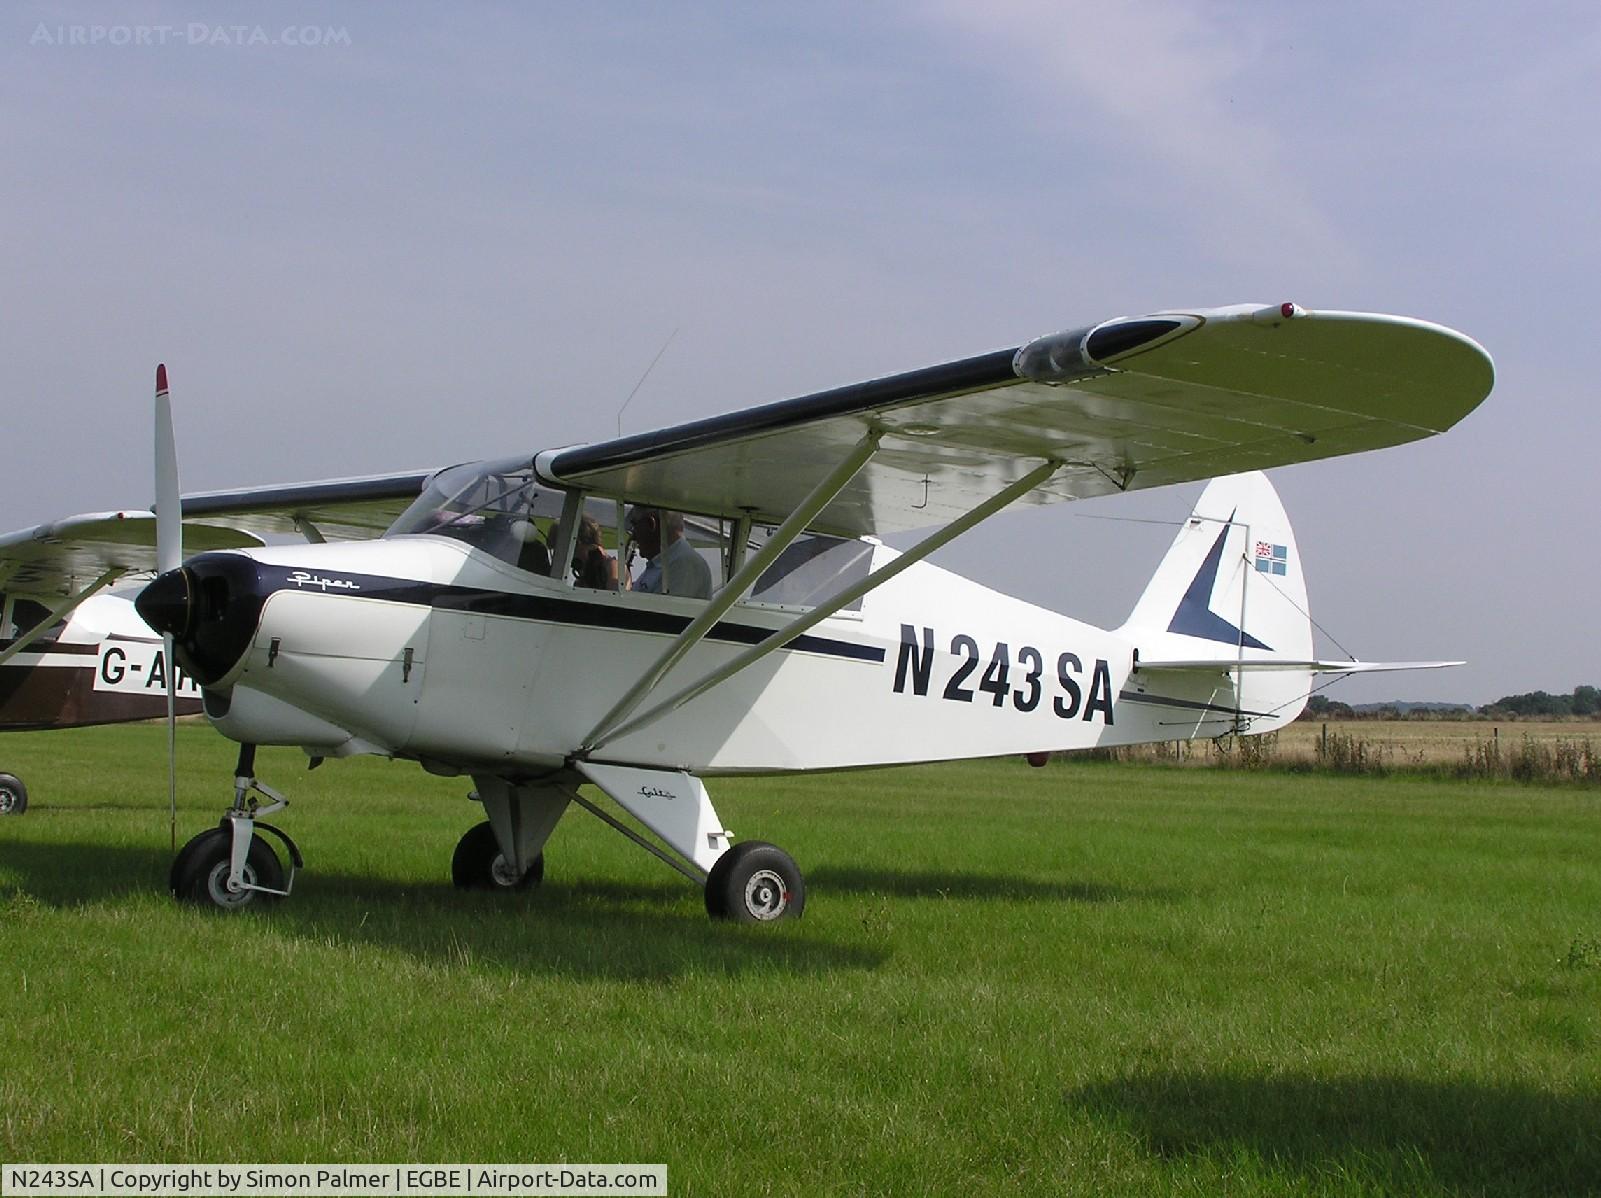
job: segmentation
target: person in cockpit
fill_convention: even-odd
[[[710,568],[705,559],[693,549],[684,535],[683,517],[681,513],[637,506],[629,510],[627,521],[629,535],[647,559],[647,566],[633,584],[633,590],[690,598],[710,599],[712,589]]]
[[[600,525],[593,516],[583,515],[578,526],[572,564],[576,586],[617,591],[617,562],[603,547]]]

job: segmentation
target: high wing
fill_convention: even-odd
[[[124,574],[152,573],[156,568],[156,519],[152,512],[135,510],[87,514],[0,535],[0,590],[37,596],[68,595],[104,579],[110,581]],[[261,545],[260,539],[238,529],[199,522],[185,522],[184,542],[193,552]]]
[[[1071,330],[975,357],[607,442],[548,451],[536,458],[539,474],[552,484],[707,515],[778,522],[790,515],[829,468],[875,437],[877,450],[810,524],[843,535],[881,534],[950,522],[1023,479],[1045,461],[1062,465],[1015,502],[1041,504],[1188,481],[1399,444],[1445,431],[1478,405],[1493,386],[1493,363],[1477,342],[1442,326],[1403,317],[1304,309],[1285,304],[1168,311]],[[298,534],[317,541],[378,536],[417,497],[432,471],[420,470],[303,483],[184,494],[186,551],[255,545],[261,536]],[[0,589],[64,595],[104,576],[153,570],[155,519],[146,511],[83,515],[0,536]]]
[[[811,524],[841,535],[883,534],[948,522],[1019,481],[1043,461],[1063,465],[1017,502],[1041,504],[1214,477],[1405,443],[1449,429],[1486,397],[1493,383],[1493,363],[1479,344],[1451,329],[1404,317],[1305,309],[1287,304],[1173,311],[1116,320],[1040,338],[1014,348],[656,431],[538,455],[538,471],[549,482],[672,509],[777,522],[794,510],[826,470],[873,436],[879,439],[873,456]]]
[[[369,539],[383,533],[419,494],[431,471],[409,471],[390,474],[354,477],[299,484],[189,493],[181,498],[185,517],[220,521],[258,535],[303,535],[315,540]]]
[[[263,536],[299,534],[313,540],[370,538],[382,533],[417,496],[429,473],[406,472],[291,485],[193,493],[182,497],[184,548],[189,553],[264,545]],[[79,515],[0,535],[0,592],[44,600],[54,619],[68,612],[91,595],[127,576],[155,573],[157,566],[157,517],[149,510],[127,510]],[[12,654],[22,646],[13,644],[6,651]]]

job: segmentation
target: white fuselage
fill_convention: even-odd
[[[419,759],[432,769],[525,773],[557,768],[568,762],[621,695],[662,655],[703,603],[668,596],[588,590],[519,570],[460,542],[430,535],[367,542],[254,550],[250,557],[289,570],[289,582],[266,598],[251,649],[213,691],[231,691],[226,711],[207,703],[217,728],[241,742],[299,744],[314,754],[378,753]],[[1130,640],[1007,596],[922,562],[867,595],[859,612],[842,613],[650,725],[603,744],[592,759],[715,774],[843,768],[1114,745],[1220,734],[1234,724],[1234,690],[1228,674],[1161,679],[1161,702],[1145,692]],[[689,685],[796,616],[799,609],[739,603],[666,675],[642,708]],[[896,551],[874,546],[875,568]]]
[[[702,608],[694,599],[582,589],[517,569],[447,537],[407,537],[340,545],[258,549],[251,558],[290,569],[291,583],[267,597],[251,649],[218,687],[233,687],[228,713],[207,706],[218,729],[245,743],[294,743],[315,754],[382,753],[449,769],[542,770],[567,763],[616,701]],[[604,744],[593,758],[709,774],[830,769],[1115,745],[1219,734],[1234,722],[1234,689],[1227,674],[1186,679],[1181,693],[1166,676],[1158,704],[1135,669],[1135,642],[1010,597],[928,564],[918,564],[867,595],[859,612],[842,613],[650,725]],[[659,682],[655,697],[672,695],[795,617],[800,609],[740,603]],[[896,554],[874,545],[874,568]]]

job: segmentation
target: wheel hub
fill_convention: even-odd
[[[761,869],[755,872],[747,882],[744,891],[745,905],[755,919],[765,921],[779,918],[788,906],[790,897],[782,877],[775,870]]]
[[[207,889],[213,904],[223,908],[237,908],[247,904],[253,900],[255,892],[244,887],[256,884],[255,870],[248,864],[243,868],[241,881],[246,885],[235,891],[228,888],[230,864],[226,858],[216,864],[207,876]]]
[[[508,888],[514,888],[521,879],[521,874],[515,872],[502,854],[496,854],[490,868],[491,876],[497,885]]]

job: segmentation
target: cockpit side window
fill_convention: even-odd
[[[528,458],[460,465],[439,472],[385,534],[389,537],[426,534],[454,538],[530,573],[568,579],[581,588],[707,599],[725,584],[732,569],[771,536],[772,528],[750,529],[744,546],[735,546],[736,530],[749,526],[717,517],[641,506],[629,507],[601,497],[587,498],[573,542],[572,560],[553,572],[550,554],[567,492],[540,486]],[[748,602],[806,608],[819,606],[870,573],[873,550],[872,544],[809,532],[794,540],[760,576],[748,597]],[[842,610],[860,611],[859,599]]]
[[[619,574],[628,590],[643,594],[655,593],[694,599],[709,599],[725,581],[724,566],[728,532],[727,522],[711,517],[642,505],[628,508],[624,521],[626,540]]]
[[[624,588],[639,593],[665,593],[705,599],[722,587],[740,563],[759,550],[775,530],[768,526],[751,527],[718,517],[635,507],[628,509],[623,550],[617,568]],[[821,606],[844,589],[865,578],[872,568],[873,544],[809,532],[798,537],[762,572],[745,601],[804,608]],[[734,544],[741,528],[747,529],[744,546]],[[860,611],[859,598],[841,610]]]

